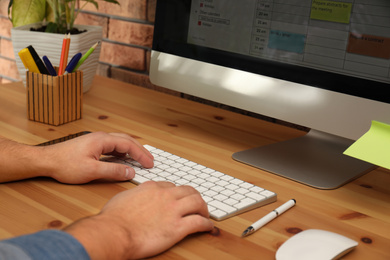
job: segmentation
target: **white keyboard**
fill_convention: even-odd
[[[207,204],[211,218],[219,221],[236,215],[241,213],[264,205],[276,201],[277,195],[273,192],[217,171],[162,150],[145,144],[145,148],[151,152],[154,157],[154,168],[148,169],[144,168],[137,162],[130,158],[106,157],[101,160],[119,163],[127,164],[135,169],[136,175],[131,181],[137,185],[150,180],[157,181],[168,181],[173,183],[178,186],[183,185],[188,185],[193,187],[200,193]]]

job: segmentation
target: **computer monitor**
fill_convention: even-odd
[[[371,170],[376,166],[342,154],[344,150],[369,129],[373,119],[390,125],[390,1],[384,0],[219,0],[162,0],[157,2],[153,48],[151,56],[150,79],[154,84],[198,97],[307,127],[311,129],[307,135],[287,141],[234,153],[233,159],[323,190],[337,188]]]

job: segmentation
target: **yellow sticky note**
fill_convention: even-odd
[[[349,22],[352,10],[352,4],[338,1],[315,0],[313,0],[312,3],[311,13],[310,18],[313,19],[326,21],[333,22],[343,23],[348,24]]]
[[[366,133],[348,148],[344,153],[345,154],[368,162],[382,167],[390,169],[390,125],[376,121],[372,121],[371,129]]]

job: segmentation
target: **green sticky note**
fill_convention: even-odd
[[[344,23],[348,24],[350,19],[352,8],[352,4],[343,2],[334,1],[318,0],[313,0],[312,2],[311,13],[310,18],[313,19],[326,21],[333,22]]]
[[[376,165],[386,168],[390,169],[390,125],[376,121],[372,121],[371,129],[349,147],[344,153],[345,154]]]

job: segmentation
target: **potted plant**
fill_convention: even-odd
[[[11,36],[18,70],[23,81],[25,82],[25,68],[19,57],[18,52],[29,45],[32,45],[41,57],[46,55],[55,67],[59,65],[63,39],[66,34],[70,33],[71,37],[71,41],[69,49],[69,61],[73,55],[79,52],[86,53],[94,44],[102,39],[102,26],[80,25],[74,25],[74,21],[79,13],[87,3],[92,3],[98,10],[98,2],[93,0],[10,0],[8,10],[9,19],[12,21],[13,27],[11,30]],[[100,43],[94,51],[83,64],[79,69],[83,71],[83,88],[84,92],[88,91],[90,87],[98,65],[100,50]],[[120,4],[115,0],[103,0],[115,4]]]

